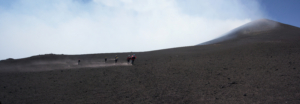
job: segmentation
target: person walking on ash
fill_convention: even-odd
[[[128,55],[127,60],[128,64],[129,64],[131,59],[130,55]]]
[[[117,63],[118,59],[117,54],[115,58],[115,63]]]
[[[132,62],[132,66],[134,63],[134,59],[135,61],[136,57],[134,53],[131,58]]]
[[[80,63],[80,58],[78,61],[78,66]]]
[[[105,64],[107,60],[107,57],[105,57]]]

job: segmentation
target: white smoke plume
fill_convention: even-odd
[[[194,45],[216,38],[229,31],[237,27],[256,19],[266,17],[260,7],[259,2],[255,0],[163,0],[6,0],[0,2],[0,59],[13,58],[22,58],[34,55],[50,53],[61,54],[81,54],[98,53],[119,52],[146,51],[177,47],[188,46]]]

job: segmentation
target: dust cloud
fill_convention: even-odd
[[[106,64],[104,61],[96,60],[88,60],[82,61],[79,63],[78,64],[77,60],[61,60],[57,61],[37,61],[26,63],[21,63],[3,64],[5,63],[0,64],[0,72],[29,72],[42,71],[46,71],[62,69],[69,69],[88,68],[92,68],[103,67],[122,66],[133,66],[129,63],[120,61],[116,63],[113,62],[115,61],[108,61]],[[114,60],[112,59],[107,59],[110,60]]]

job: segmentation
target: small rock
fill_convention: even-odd
[[[237,84],[235,81],[231,83],[228,84]]]

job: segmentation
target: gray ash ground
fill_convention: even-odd
[[[20,67],[6,68],[2,68],[0,75],[0,100],[1,104],[40,103],[50,103],[48,104],[69,103],[73,104],[80,103],[102,103],[106,104],[115,103],[168,103],[172,104],[177,103],[216,103],[223,104],[246,103],[277,103],[300,104],[300,33],[299,29],[287,25],[283,25],[278,29],[267,32],[273,36],[266,36],[262,35],[262,37],[270,37],[261,41],[256,41],[248,43],[241,43],[237,44],[235,40],[228,42],[216,44],[169,49],[156,51],[135,53],[137,57],[135,65],[127,66],[89,67],[69,68],[65,68],[52,64],[47,64],[43,66],[30,66],[29,63],[40,61],[46,62],[55,61],[61,62],[80,59],[84,62],[89,63],[104,61],[104,57],[113,57],[117,54],[121,63],[125,63],[127,55],[132,53],[97,54],[89,55],[75,55],[71,56],[65,55],[52,55],[36,56],[24,59],[16,60],[1,61],[0,66],[5,67],[16,65]],[[43,71],[43,67],[55,69]],[[284,33],[286,36],[277,38]],[[22,69],[23,65],[28,71]],[[256,38],[246,38],[252,40]]]

